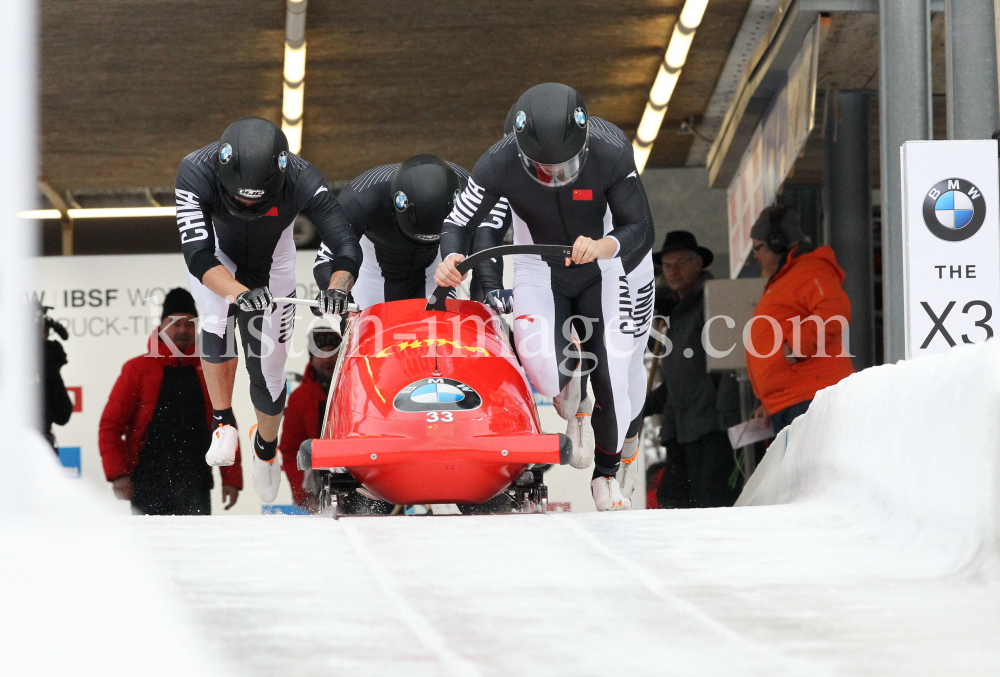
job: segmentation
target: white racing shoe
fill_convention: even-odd
[[[580,402],[576,414],[568,419],[566,434],[573,443],[573,451],[570,461],[571,466],[578,469],[587,469],[594,461],[595,440],[591,420],[593,409],[593,401],[588,397]]]
[[[205,456],[206,461],[209,466],[230,466],[234,464],[238,445],[238,431],[232,425],[222,425],[215,428],[213,432],[210,447]]]
[[[591,485],[592,492],[597,511],[612,511],[625,510],[631,508],[631,500],[623,496],[621,490],[619,483],[616,477],[604,477],[600,476],[592,480]]]
[[[625,442],[622,452],[620,466],[616,476],[621,488],[621,493],[625,498],[630,500],[636,486],[638,477],[638,463],[634,462],[638,460],[638,435],[634,440]]]
[[[281,470],[280,466],[277,462],[277,455],[269,461],[263,461],[257,456],[254,437],[258,427],[254,425],[251,429],[250,434],[251,448],[253,452],[253,481],[256,492],[264,503],[272,503],[276,497],[280,486]]]
[[[553,399],[553,405],[559,416],[568,421],[572,419],[577,412],[580,405],[581,395],[581,377],[579,367],[568,383]]]

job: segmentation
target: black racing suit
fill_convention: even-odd
[[[439,260],[438,243],[420,246],[405,240],[398,230],[391,185],[398,164],[389,164],[370,169],[352,180],[338,195],[338,201],[360,242],[364,257],[356,283],[352,291],[353,299],[363,308],[382,302],[427,297],[434,291],[433,277]],[[325,244],[320,247],[314,266],[314,276],[321,289],[327,289],[335,262],[331,251]],[[448,163],[459,177],[461,189],[466,186],[469,175],[465,169],[453,163]]]
[[[475,166],[468,185],[445,223],[441,241],[441,256],[468,252],[474,238],[476,250],[501,243],[503,228],[482,230],[502,198],[507,198],[511,210],[515,244],[573,245],[578,236],[615,238],[619,248],[613,259],[566,267],[563,257],[514,256],[514,331],[520,357],[535,388],[544,395],[556,395],[568,382],[576,353],[570,345],[572,319],[582,340],[583,358],[595,392],[594,424],[598,470],[606,474],[617,468],[623,439],[638,432],[645,393],[642,348],[652,315],[653,281],[650,253],[654,240],[654,227],[646,195],[636,169],[631,144],[617,126],[591,116],[586,160],[575,182],[555,190],[536,183],[523,168],[515,136],[510,133],[484,154]],[[501,280],[487,278],[490,269],[484,269],[483,288],[501,288]],[[636,348],[622,360],[632,338]]]
[[[321,173],[306,161],[290,153],[284,184],[266,215],[250,221],[230,213],[221,199],[222,186],[217,176],[218,143],[213,143],[187,156],[180,165],[175,184],[177,219],[183,252],[191,278],[192,291],[203,315],[202,354],[207,361],[221,363],[237,357],[233,340],[232,317],[238,321],[251,384],[251,398],[255,407],[268,416],[282,413],[285,395],[284,368],[294,321],[294,307],[283,303],[265,311],[243,312],[200,284],[207,270],[223,264],[240,283],[251,289],[267,286],[275,297],[295,296],[295,247],[292,237],[294,219],[301,211],[315,226],[331,255],[331,270],[343,270],[357,278],[362,256],[359,243]]]

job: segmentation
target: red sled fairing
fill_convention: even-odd
[[[424,298],[376,305],[352,317],[329,401],[323,437],[312,443],[312,468],[346,468],[370,493],[392,504],[459,503],[483,503],[506,489],[531,464],[556,464],[568,461],[568,439],[560,452],[560,435],[542,434],[530,387],[509,346],[497,315],[478,302],[448,300],[448,312],[426,311]]]

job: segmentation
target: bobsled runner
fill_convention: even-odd
[[[448,298],[449,288],[438,288],[430,298],[381,303],[349,316],[331,386],[320,440],[307,440],[298,451],[299,468],[325,471],[320,499],[321,510],[338,517],[361,497],[383,506],[423,504],[458,504],[463,513],[544,512],[547,508],[547,490],[541,480],[544,465],[569,463],[572,446],[565,434],[542,434],[531,388],[509,344],[506,330],[495,311],[480,302]],[[514,245],[492,248],[470,257],[457,266],[463,274],[485,259],[520,253],[568,257],[569,248],[551,245]]]

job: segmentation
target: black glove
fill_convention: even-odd
[[[261,287],[243,292],[237,296],[236,303],[241,310],[249,312],[264,310],[270,307],[274,304],[272,295],[267,287]]]
[[[513,290],[494,290],[486,293],[485,303],[491,307],[499,314],[508,314],[513,312]]]
[[[347,311],[348,299],[348,293],[340,289],[329,289],[321,291],[316,298],[321,307],[310,307],[313,314],[319,317],[325,314],[339,314]]]

